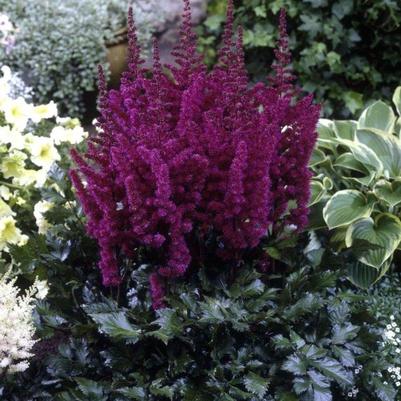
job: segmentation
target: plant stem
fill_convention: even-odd
[[[0,185],[4,185],[14,189],[22,190],[25,189],[21,186],[20,186],[10,183],[3,181],[0,180]]]

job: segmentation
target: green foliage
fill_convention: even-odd
[[[205,267],[185,280],[177,280],[171,287],[167,299],[169,307],[155,312],[151,310],[148,277],[150,266],[143,264],[133,272],[125,271],[126,282],[116,292],[100,291],[99,279],[87,263],[94,256],[87,245],[85,258],[76,258],[80,242],[68,237],[67,258],[48,258],[51,249],[60,247],[50,235],[46,239],[47,254],[43,254],[42,264],[52,281],[48,300],[39,305],[36,318],[40,340],[30,371],[3,385],[3,401],[17,401],[30,399],[72,401],[79,400],[117,401],[140,400],[146,401],[281,400],[328,400],[347,399],[349,393],[358,389],[360,398],[367,401],[395,399],[395,391],[391,385],[385,385],[378,379],[387,366],[387,361],[375,353],[380,335],[377,331],[378,324],[366,309],[366,297],[352,293],[341,269],[327,270],[319,266],[318,247],[312,238],[303,256],[293,261],[293,267],[281,265],[274,274],[261,274],[248,265],[237,271],[213,266]],[[68,232],[77,221],[70,217]],[[388,398],[380,392],[394,395]]]
[[[315,93],[319,101],[323,103],[325,115],[340,118],[347,118],[362,108],[365,102],[373,98],[390,97],[392,88],[399,85],[399,74],[401,63],[399,56],[401,49],[401,11],[399,2],[382,0],[310,0],[306,1],[288,0],[244,0],[236,2],[236,22],[244,27],[244,39],[248,68],[257,80],[264,79],[273,58],[273,50],[276,39],[275,35],[279,9],[283,7],[287,10],[290,36],[290,46],[294,53],[294,68],[304,89]],[[205,49],[209,60],[213,60],[216,55],[216,46],[223,27],[226,0],[211,0],[209,4],[208,16],[201,30],[201,47]],[[380,54],[380,57],[372,57],[372,54]]]
[[[321,120],[318,129],[319,134],[318,145],[311,164],[315,174],[312,186],[312,211],[311,228],[319,229],[327,226],[332,233],[331,244],[338,250],[350,249],[357,263],[350,269],[350,277],[353,282],[365,288],[379,279],[388,269],[401,242],[401,222],[399,218],[401,210],[401,162],[400,117],[384,102],[379,101],[372,104],[363,111],[358,121]],[[397,111],[400,106],[400,88],[397,88],[393,98]]]

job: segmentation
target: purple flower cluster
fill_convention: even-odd
[[[269,228],[292,224],[300,229],[306,224],[310,174],[307,165],[316,139],[315,128],[319,112],[308,97],[296,102],[294,98],[293,77],[288,67],[289,57],[284,12],[280,18],[281,35],[275,68],[276,74],[270,87],[260,83],[252,87],[249,83],[244,61],[241,28],[234,36],[232,0],[228,2],[227,22],[218,62],[212,71],[207,72],[201,57],[196,51],[196,38],[191,28],[190,0],[185,0],[180,42],[173,54],[176,62],[174,66],[161,66],[158,45],[154,44],[154,62],[152,71],[143,68],[131,10],[129,14],[129,67],[122,77],[120,89],[107,91],[103,74],[100,69],[100,112],[98,133],[90,138],[87,153],[72,152],[77,168],[71,172],[71,178],[88,219],[88,233],[99,241],[101,256],[100,266],[105,286],[119,283],[119,262],[123,256],[132,257],[137,246],[144,246],[158,254],[159,264],[151,277],[155,308],[163,307],[165,280],[184,275],[193,257],[190,244],[194,237],[203,239],[211,232],[218,236],[226,257],[237,258],[243,250],[256,247],[267,234]]]

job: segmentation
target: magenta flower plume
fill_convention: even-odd
[[[131,257],[139,246],[152,250],[158,259],[150,279],[154,309],[163,308],[165,287],[169,279],[184,275],[194,258],[192,244],[212,233],[218,238],[225,257],[238,258],[244,250],[257,247],[272,227],[294,224],[300,229],[306,224],[310,174],[307,165],[316,139],[315,132],[318,110],[307,97],[295,103],[291,88],[293,77],[288,71],[289,56],[284,13],[280,19],[281,35],[275,68],[276,75],[270,87],[260,83],[252,87],[249,82],[244,62],[241,27],[234,36],[233,1],[228,2],[227,23],[217,65],[209,73],[196,50],[196,37],[191,28],[190,0],[184,0],[183,24],[180,33],[180,41],[173,53],[175,66],[162,66],[157,41],[153,48],[153,69],[143,69],[131,9],[128,18],[129,59],[127,71],[123,75],[119,89],[107,91],[103,73],[99,73],[99,108],[101,113],[97,134],[90,136],[86,154],[72,153],[77,167],[71,173],[71,178],[88,220],[87,230],[98,242],[100,249],[100,267],[105,285],[119,284],[119,268],[122,258]]]

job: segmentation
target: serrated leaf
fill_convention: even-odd
[[[165,308],[158,311],[159,318],[152,323],[161,327],[157,330],[149,333],[149,335],[153,336],[160,339],[166,344],[173,338],[180,335],[182,332],[183,326],[175,310],[169,308]]]
[[[244,379],[244,383],[245,387],[248,391],[261,397],[265,396],[266,393],[268,388],[269,380],[269,379],[264,378],[257,374],[253,372],[249,372],[245,377]]]
[[[325,375],[336,381],[337,383],[342,384],[352,385],[353,383],[352,377],[342,366],[337,360],[327,357],[311,362],[315,368]]]
[[[143,401],[145,398],[146,394],[144,389],[140,387],[126,387],[116,390],[116,391],[121,394],[130,399],[131,399],[139,401]]]
[[[306,374],[307,370],[307,365],[305,361],[300,358],[297,354],[291,354],[286,360],[283,364],[282,369],[292,373],[296,375],[301,375]]]
[[[136,343],[139,339],[140,334],[141,330],[134,325],[129,322],[124,312],[114,312],[112,313],[101,313],[89,314],[94,321],[99,325],[99,331],[103,332],[111,337],[116,340],[121,340],[126,341],[130,343]]]
[[[104,392],[103,386],[97,382],[84,378],[76,378],[74,379],[78,385],[79,390],[86,396],[91,397],[91,399],[96,400],[103,400]]]

